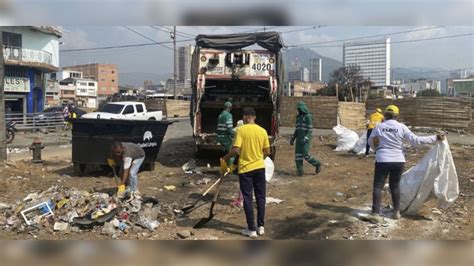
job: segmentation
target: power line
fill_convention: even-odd
[[[136,31],[129,27],[125,26],[123,26],[123,27],[132,32],[138,35],[159,45],[170,50],[174,51],[173,48],[167,46],[163,44],[161,44],[154,40],[144,35],[137,31]]]
[[[352,38],[336,40],[332,41],[316,42],[291,45],[291,47],[308,46],[319,44],[323,44],[332,43],[342,42],[356,40],[371,38],[387,36],[388,35],[392,35],[403,34],[408,33],[421,31],[430,30],[438,28],[442,28],[445,26],[433,26],[435,27],[431,27],[419,29],[409,30],[396,32],[381,34],[366,36]]]
[[[173,41],[161,41],[163,42],[148,43],[134,44],[122,45],[112,46],[98,47],[88,48],[70,49],[60,50],[60,52],[80,52],[87,51],[104,50],[115,49],[126,48],[137,47],[152,46],[162,44],[166,44],[173,43]],[[182,40],[176,40],[176,42],[187,42],[195,40],[193,39],[186,39]]]
[[[469,33],[465,34],[462,34],[445,36],[428,38],[422,39],[405,40],[399,41],[391,41],[390,44],[406,43],[417,42],[432,40],[447,39],[461,37],[474,35],[474,33]],[[342,47],[345,45],[330,45],[324,46],[312,45],[308,45],[306,46],[296,46],[299,47],[311,47],[316,48],[335,47]]]
[[[176,31],[176,35],[187,38],[191,38],[189,37],[195,38],[196,35],[194,35],[180,31]],[[162,26],[163,27],[150,26],[151,28],[165,32],[170,33],[174,31],[172,30],[167,28]]]

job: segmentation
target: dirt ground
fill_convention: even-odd
[[[451,148],[459,177],[460,196],[452,206],[440,214],[432,211],[437,203],[433,200],[425,204],[418,216],[404,217],[397,221],[387,218],[377,225],[357,219],[357,213],[368,213],[371,203],[374,157],[361,157],[354,154],[333,152],[336,142],[334,136],[313,137],[312,154],[323,162],[323,171],[315,176],[311,167],[305,163],[306,176],[300,177],[295,176],[293,147],[288,144],[288,136],[282,136],[277,142],[277,151],[275,176],[267,186],[267,196],[285,200],[280,204],[272,203],[266,205],[266,235],[260,239],[473,239],[474,228],[472,222],[474,165],[472,157],[474,146],[452,144]],[[81,177],[73,176],[70,146],[45,149],[43,164],[29,164],[28,153],[12,156],[8,164],[0,167],[0,203],[12,203],[25,197],[28,193],[46,189],[54,185],[59,185],[87,190],[115,187],[116,185],[111,173],[98,173],[94,175]],[[196,199],[207,186],[198,182],[204,178],[217,178],[218,170],[216,159],[200,159],[196,161],[202,174],[185,174],[180,166],[194,157],[193,140],[187,133],[178,132],[179,128],[171,128],[162,146],[155,171],[139,173],[139,187],[142,195],[157,197],[162,205],[183,205]],[[247,239],[239,234],[246,224],[243,210],[229,205],[238,194],[237,176],[229,176],[223,184],[214,219],[203,229],[191,228],[197,221],[208,215],[209,204],[203,206],[186,216],[177,216],[170,220],[162,220],[160,225],[153,233],[147,230],[117,235],[118,239],[178,239],[177,233],[189,229],[193,235],[188,239]],[[62,233],[49,230],[17,233],[0,226],[0,239],[109,239],[98,230]],[[429,147],[411,148],[407,151],[406,169],[414,165],[425,153]],[[384,191],[384,205],[390,204],[390,194]],[[164,185],[176,185],[175,192],[163,189]],[[207,202],[211,201],[213,192],[206,197]]]

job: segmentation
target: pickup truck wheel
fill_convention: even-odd
[[[147,120],[151,121],[155,121],[157,120],[153,117],[152,117]]]

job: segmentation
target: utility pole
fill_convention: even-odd
[[[171,35],[171,37],[173,40],[173,55],[174,63],[173,61],[174,71],[173,77],[174,87],[174,98],[176,101],[177,97],[177,66],[176,62],[177,60],[176,55],[177,57],[176,48],[176,25],[173,26],[173,31]]]
[[[6,148],[6,134],[5,115],[5,111],[4,90],[4,72],[5,68],[4,66],[3,45],[3,41],[1,32],[1,26],[0,29],[0,162],[5,161],[6,161],[7,157]]]

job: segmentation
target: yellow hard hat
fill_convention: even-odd
[[[382,110],[380,108],[376,108],[375,111],[379,113],[382,113]]]
[[[399,108],[395,105],[390,105],[386,108],[385,112],[391,112],[397,115],[399,115]]]

